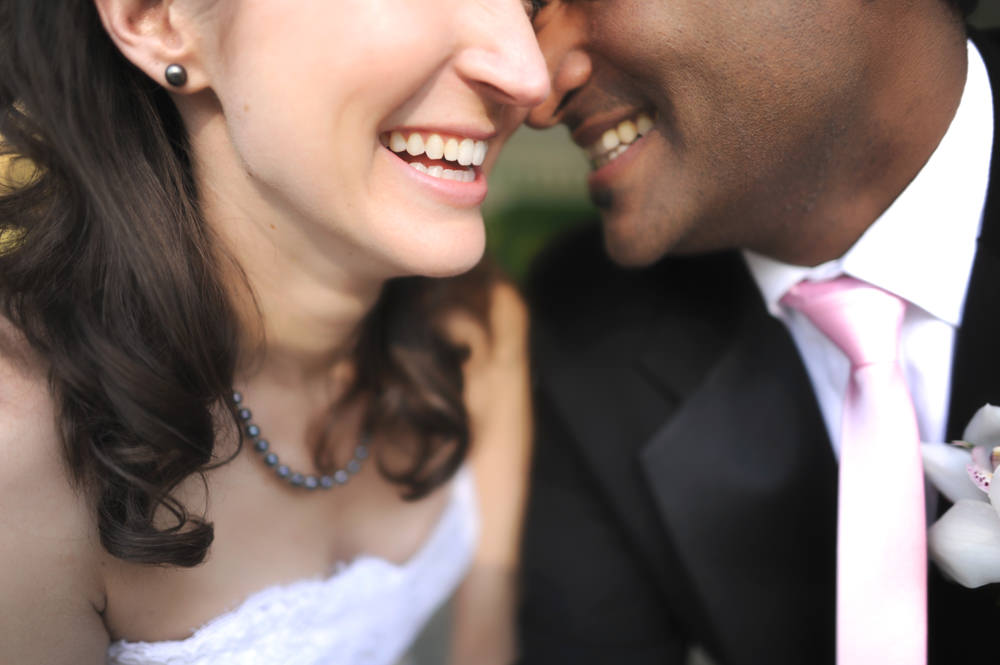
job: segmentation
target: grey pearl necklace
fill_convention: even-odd
[[[277,454],[271,450],[270,443],[262,437],[259,426],[251,422],[252,412],[242,404],[244,399],[241,394],[233,389],[231,397],[231,407],[242,424],[245,433],[251,440],[253,449],[257,452],[265,464],[272,469],[277,477],[287,482],[293,487],[312,491],[318,489],[328,490],[334,487],[345,485],[351,477],[360,471],[362,463],[369,455],[371,436],[368,430],[362,430],[351,460],[342,468],[337,469],[331,474],[316,475],[298,472],[281,463]]]

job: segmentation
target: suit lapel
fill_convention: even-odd
[[[594,482],[601,488],[628,544],[639,556],[669,602],[672,613],[685,631],[702,639],[707,620],[684,575],[675,574],[680,568],[673,549],[664,538],[659,515],[654,507],[654,500],[644,482],[638,453],[677,403],[671,392],[650,383],[648,374],[634,362],[627,360],[608,362],[603,353],[597,352],[591,355],[578,353],[544,372],[546,391],[559,411],[567,416],[562,420],[580,443],[580,450]],[[685,358],[700,366],[706,353],[692,348]],[[614,343],[618,348],[630,348],[634,352],[641,340]],[[671,382],[679,378],[679,373],[670,377]],[[661,341],[670,344],[669,335]]]
[[[598,306],[602,318],[594,327],[603,331],[583,346],[549,343],[545,371],[540,373],[547,394],[577,441],[594,483],[602,490],[629,545],[640,555],[660,588],[680,626],[695,640],[717,644],[703,601],[695,591],[673,544],[664,535],[664,522],[655,488],[647,484],[642,451],[683,403],[684,396],[697,388],[732,341],[734,308],[729,306],[731,282],[745,271],[738,257],[727,255],[689,261],[672,258],[651,269],[637,273],[614,291],[617,311]],[[623,317],[620,311],[644,311],[644,319]],[[663,288],[663,284],[685,283],[684,289]],[[705,487],[698,496],[711,496],[712,488]],[[665,482],[672,485],[675,472],[667,474]],[[683,444],[698,445],[698,439]]]
[[[741,316],[732,336],[701,378],[681,375],[681,387],[688,390],[681,406],[641,451],[644,474],[682,569],[712,620],[711,632],[718,638],[724,661],[741,662],[751,653],[770,663],[817,662],[817,654],[832,653],[836,515],[836,469],[828,438],[807,376],[791,339],[782,325],[767,313],[742,263]],[[676,368],[647,363],[653,374],[677,385]]]

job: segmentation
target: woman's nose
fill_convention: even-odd
[[[468,38],[466,47],[457,56],[456,65],[459,75],[482,90],[486,96],[501,104],[523,107],[532,107],[542,102],[549,94],[550,82],[546,64],[521,0],[492,0],[482,5],[482,16],[477,17],[475,33]]]

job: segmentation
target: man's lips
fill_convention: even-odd
[[[578,123],[576,127],[571,129],[571,139],[580,147],[586,149],[598,143],[609,130],[616,129],[624,122],[629,121],[636,123],[641,115],[645,115],[649,119],[653,119],[653,113],[643,109],[631,109],[612,113],[595,114]]]
[[[613,118],[592,119],[579,127],[573,132],[573,140],[584,149],[593,169],[599,169],[622,155],[639,139],[653,129],[653,119],[650,113],[645,111],[634,111],[629,115],[616,114]]]

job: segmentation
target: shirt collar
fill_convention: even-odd
[[[967,284],[971,273],[988,185],[993,129],[993,109],[990,85],[985,65],[976,47],[969,40],[967,80],[959,106],[949,128],[931,157],[914,179],[892,204],[842,257],[811,268],[786,264],[745,249],[746,261],[770,312],[777,317],[783,312],[779,301],[791,286],[805,279],[816,281],[847,274],[891,292],[955,327],[960,324]]]

